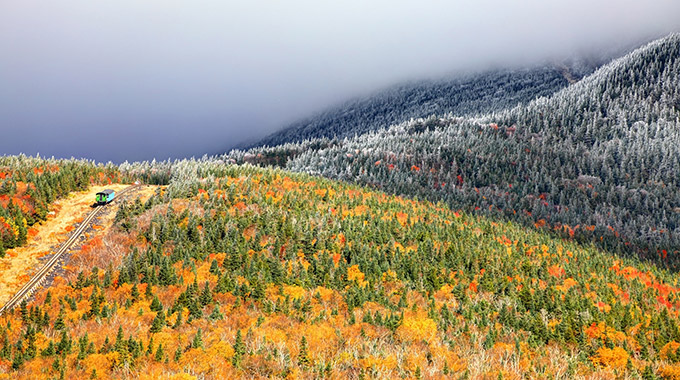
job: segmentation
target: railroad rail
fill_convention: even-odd
[[[102,205],[93,209],[80,224],[77,228],[64,243],[62,243],[56,252],[40,270],[0,309],[0,315],[9,310],[11,310],[19,304],[25,299],[29,298],[44,282],[47,276],[55,269],[56,265],[66,253],[104,207],[108,207],[108,205]],[[131,190],[140,185],[133,185],[126,188],[116,195],[114,202]]]

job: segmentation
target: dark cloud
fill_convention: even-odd
[[[307,1],[171,1],[165,0],[75,1],[21,1],[0,3],[0,152],[84,157],[117,161],[190,156],[219,151],[247,139],[265,134],[297,118],[354,95],[365,93],[400,80],[438,76],[464,70],[476,70],[490,66],[527,64],[575,52],[598,50],[658,36],[680,29],[680,3],[674,0],[568,1],[421,1],[351,0],[339,2]]]

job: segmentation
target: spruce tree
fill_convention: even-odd
[[[156,315],[154,319],[150,328],[150,333],[157,333],[161,331],[163,327],[165,327],[166,323],[165,316],[165,312],[161,309]]]
[[[175,322],[173,326],[173,329],[177,329],[178,328],[182,325],[183,321],[182,308],[180,307],[177,313],[177,316]]]
[[[191,346],[193,348],[203,348],[202,331],[202,330],[203,329],[199,328],[196,333],[193,339]]]
[[[134,303],[135,302],[139,299],[140,294],[136,283],[135,283],[132,288],[131,293],[131,297]]]
[[[213,301],[213,297],[209,287],[209,282],[206,281],[205,284],[203,291],[201,293],[200,298],[200,302],[202,306],[206,306],[212,302]]]
[[[232,358],[232,365],[238,368],[242,360],[243,356],[246,352],[246,348],[242,338],[241,330],[238,330],[233,347],[234,352],[234,356]]]
[[[311,363],[308,352],[308,344],[305,336],[303,336],[300,343],[300,350],[298,356],[297,362],[299,366],[304,368],[308,367]]]
[[[156,350],[154,359],[159,362],[163,360],[164,356],[163,344],[159,344],[157,350]]]
[[[12,363],[12,369],[16,371],[20,369],[24,362],[24,357],[22,352],[16,349]]]

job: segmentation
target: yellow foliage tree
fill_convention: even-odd
[[[614,347],[613,349],[602,347],[597,350],[596,354],[591,359],[594,365],[598,365],[607,367],[618,368],[623,368],[626,364],[630,355],[621,347]]]
[[[399,339],[404,342],[413,341],[429,341],[435,337],[437,330],[436,324],[432,319],[424,317],[405,317],[401,326],[396,330],[396,334]]]
[[[365,281],[365,276],[363,272],[359,269],[358,265],[353,265],[348,268],[348,270],[347,277],[348,281],[356,281],[357,283],[360,287],[364,287],[367,285],[367,281]]]

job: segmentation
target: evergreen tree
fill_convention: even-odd
[[[159,362],[163,360],[164,356],[163,344],[159,344],[157,349],[156,350],[155,354],[154,359]]]
[[[308,344],[305,336],[303,336],[300,343],[300,350],[298,356],[297,362],[299,366],[305,368],[310,366],[311,365],[311,361],[309,357],[308,350]]]
[[[166,324],[165,316],[165,312],[161,309],[156,315],[153,321],[149,331],[151,333],[157,333],[161,331],[162,329]]]
[[[203,329],[199,328],[196,333],[193,339],[191,346],[193,348],[203,348],[202,331],[202,330]]]
[[[241,330],[238,330],[233,347],[234,352],[234,356],[232,358],[232,366],[239,368],[242,359],[246,352],[246,348],[245,344],[242,339]]]
[[[173,329],[175,329],[179,328],[182,324],[183,323],[182,308],[180,308],[177,313],[177,316],[175,322],[173,326]]]

